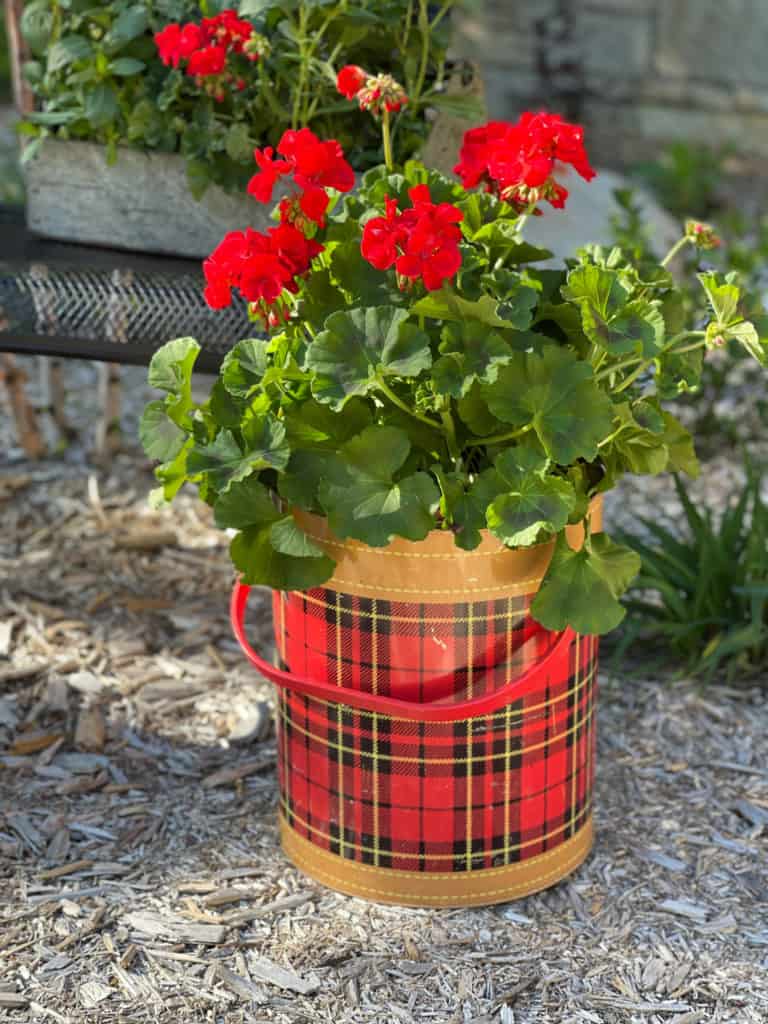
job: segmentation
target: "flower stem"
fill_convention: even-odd
[[[538,201],[532,201],[521,215],[520,215],[515,223],[515,227],[519,236],[521,234],[526,222],[535,209]]]
[[[454,422],[449,408],[440,412],[442,421],[447,437],[447,442],[449,453],[454,462],[458,465],[461,455],[461,451],[458,444]]]
[[[439,432],[442,432],[441,424],[411,408],[392,390],[381,375],[377,375],[376,381],[380,389],[392,403],[412,417],[420,421]]]
[[[513,440],[525,434],[534,428],[532,423],[513,431],[497,434],[482,438],[477,439],[472,443],[475,448],[482,445],[490,445],[504,442],[509,440]]]
[[[666,268],[671,261],[682,249],[689,241],[688,236],[684,236],[676,242],[670,249],[664,258],[661,260],[660,265],[665,268]]]
[[[385,108],[382,117],[382,131],[384,155],[386,168],[391,173],[394,169],[390,125],[390,111]]]
[[[594,376],[594,381],[598,382],[615,373],[643,362],[639,357],[632,357],[608,366]]]

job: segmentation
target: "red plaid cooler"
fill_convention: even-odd
[[[559,635],[544,630],[529,616],[529,606],[551,557],[552,543],[510,552],[489,534],[474,552],[457,550],[450,534],[436,531],[420,544],[400,539],[381,549],[331,537],[323,519],[296,513],[303,528],[338,562],[334,576],[325,586],[304,592],[274,593],[273,602],[278,668],[268,663],[249,646],[243,625],[249,588],[237,583],[231,611],[235,632],[251,661],[278,686],[280,821],[283,849],[306,874],[337,890],[377,901],[417,906],[469,906],[502,902],[551,886],[572,871],[588,854],[592,840],[597,640],[567,630]],[[574,548],[583,541],[582,527],[572,527],[568,537]]]

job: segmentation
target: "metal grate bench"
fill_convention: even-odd
[[[39,239],[26,230],[22,208],[0,207],[0,351],[76,358],[136,365],[148,364],[153,352],[172,337],[194,335],[203,347],[197,364],[201,371],[215,372],[228,348],[240,338],[253,333],[243,304],[213,312],[203,300],[203,280],[199,262],[158,257],[57,243]]]
[[[45,451],[35,414],[24,393],[26,375],[13,358],[12,353],[54,357],[43,361],[41,376],[46,408],[66,438],[72,433],[63,412],[64,396],[60,358],[78,358],[100,362],[99,386],[102,415],[97,431],[97,450],[105,453],[119,436],[120,381],[118,364],[146,365],[160,346],[173,337],[196,336],[202,348],[196,367],[203,372],[216,372],[226,351],[238,340],[253,333],[244,302],[220,311],[212,311],[203,300],[203,280],[200,262],[53,242],[34,236],[26,227],[22,207],[0,207],[0,375],[6,382],[21,443],[29,456],[37,457]]]

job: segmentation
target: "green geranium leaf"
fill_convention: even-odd
[[[147,404],[141,418],[139,431],[141,443],[148,458],[162,462],[173,461],[183,448],[188,436],[187,432],[179,427],[168,415],[165,402],[160,399]]]
[[[483,245],[487,252],[488,262],[492,265],[500,259],[508,266],[552,258],[551,252],[522,241],[515,221],[497,220],[479,228],[471,237],[472,242]]]
[[[247,451],[243,452],[232,432],[226,429],[221,431],[213,442],[203,446],[195,445],[189,455],[188,464],[190,472],[206,474],[217,492],[224,495],[234,483],[244,479],[252,473],[267,468],[284,469],[288,461],[289,454],[284,425],[272,416],[257,417],[242,428],[247,444]]]
[[[415,303],[411,312],[417,316],[423,316],[446,321],[470,321],[475,320],[490,327],[508,328],[512,325],[498,315],[498,302],[486,294],[476,301],[467,300],[446,289],[430,293]]]
[[[439,502],[440,492],[428,473],[418,472],[396,481],[392,478],[408,457],[410,445],[406,434],[397,428],[373,425],[342,448],[342,477],[335,480],[322,479],[318,488],[320,501],[327,514],[331,530],[341,538],[351,537],[373,546],[385,546],[397,535],[412,540],[422,540],[434,526],[434,512]]]
[[[671,399],[683,392],[691,391],[700,384],[703,367],[704,349],[700,348],[677,354],[664,353],[657,361],[658,369],[655,379],[660,399]]]
[[[191,390],[192,374],[195,362],[200,350],[199,344],[192,338],[180,338],[167,343],[154,354],[149,366],[148,381],[151,386],[167,392],[167,396],[164,403],[167,415],[179,428],[190,430],[190,413],[194,406]]]
[[[343,486],[347,478],[340,458],[334,451],[310,450],[299,450],[292,453],[287,469],[278,479],[278,490],[281,497],[290,504],[308,511],[319,511],[318,491],[321,481],[335,481]]]
[[[631,413],[634,419],[640,427],[654,434],[662,434],[665,429],[665,422],[663,412],[658,403],[647,399],[642,399],[633,403],[631,407]]]
[[[239,342],[228,352],[223,361],[220,372],[224,387],[230,394],[241,397],[246,397],[256,388],[260,386],[269,366],[268,343],[265,339],[246,339]]]
[[[602,319],[609,319],[627,304],[630,297],[630,292],[617,271],[590,264],[586,264],[575,267],[568,275],[567,282],[561,289],[562,295],[566,300],[579,304],[586,303],[598,313]]]
[[[212,386],[208,402],[208,411],[217,425],[235,429],[240,426],[246,404],[245,400],[233,396],[225,387],[220,376]]]
[[[128,57],[123,57],[112,61],[110,65],[110,70],[112,74],[120,77],[127,77],[139,74],[147,67],[143,61]]]
[[[85,115],[94,127],[104,127],[118,115],[120,110],[117,91],[112,85],[105,83],[100,83],[86,93],[85,98]]]
[[[471,386],[467,395],[460,399],[458,403],[458,412],[461,419],[470,429],[475,436],[483,437],[502,432],[504,428],[504,423],[491,413],[483,396],[480,384],[476,383]]]
[[[557,533],[566,525],[576,504],[576,496],[572,486],[567,480],[548,475],[549,459],[530,449],[518,447],[504,451],[495,461],[495,468],[502,481],[503,491],[488,508],[487,523],[492,532],[509,547],[519,547],[535,543],[542,532]]]
[[[499,366],[511,358],[512,348],[496,333],[477,321],[447,323],[442,332],[440,350],[444,354],[433,364],[432,373],[436,393],[458,398],[467,394],[475,380],[491,381],[496,378]]]
[[[499,310],[506,322],[517,330],[523,331],[530,327],[533,321],[533,311],[539,300],[540,294],[538,282],[536,287],[521,274],[504,268],[500,268],[484,276],[482,280],[487,289],[502,300]]]
[[[86,60],[93,55],[93,49],[90,43],[84,36],[75,34],[62,37],[49,49],[47,57],[47,72],[52,73],[58,71],[78,61]]]
[[[685,472],[689,477],[698,478],[700,471],[700,465],[696,455],[692,434],[670,413],[664,410],[663,415],[665,427],[663,437],[664,443],[669,453],[669,470]]]
[[[225,144],[227,155],[236,162],[244,162],[252,157],[253,147],[248,124],[243,122],[233,122],[226,133]]]
[[[744,320],[737,323],[732,323],[716,332],[723,336],[726,341],[735,341],[739,344],[755,359],[763,366],[768,366],[768,337],[761,336],[755,323]],[[768,326],[767,317],[757,318],[757,325],[764,328]],[[711,328],[715,325],[708,325],[707,334],[709,340]]]
[[[653,356],[663,344],[665,328],[663,317],[653,304],[644,300],[630,301],[631,289],[619,272],[606,267],[587,264],[575,268],[568,276],[567,283],[561,290],[564,298],[580,307],[583,331],[589,339],[614,354],[638,351],[649,357]]]
[[[659,310],[648,301],[638,300],[629,303],[615,316],[609,321],[599,324],[596,321],[591,334],[584,319],[585,334],[613,353],[623,353],[635,351],[647,358],[651,358],[661,349],[665,339],[665,322]]]
[[[187,465],[188,457],[193,441],[189,438],[174,459],[159,466],[155,470],[155,477],[160,482],[161,486],[152,492],[155,508],[159,500],[163,503],[171,501],[188,478],[188,469]]]
[[[491,468],[485,471],[467,488],[465,475],[455,472],[446,472],[437,464],[433,470],[439,482],[442,495],[440,501],[440,510],[443,517],[452,527],[456,544],[461,549],[472,550],[478,546],[482,539],[482,531],[487,527],[486,515],[489,504],[502,488],[503,484],[495,470]]]
[[[375,389],[378,375],[387,376],[415,377],[432,364],[428,336],[412,324],[405,323],[408,317],[407,311],[387,306],[338,311],[327,318],[324,331],[319,333],[308,349],[306,367],[315,374],[312,386],[314,397],[338,410],[354,395],[364,395]]]
[[[276,590],[304,590],[319,586],[330,579],[336,563],[325,555],[318,557],[296,556],[277,550],[273,533],[277,524],[246,528],[234,538],[230,546],[230,554],[233,562],[242,574],[242,581],[249,585],[261,585]],[[278,531],[277,536],[278,543],[284,543],[285,535]]]
[[[250,526],[262,526],[276,521],[282,515],[277,508],[269,490],[252,474],[243,480],[231,484],[227,492],[220,495],[215,502],[213,508],[216,525],[220,528],[243,529]]]
[[[740,297],[739,289],[735,284],[727,283],[720,284],[716,273],[702,273],[697,276],[705,291],[716,321],[721,325],[727,325],[742,318],[738,316],[738,305]]]
[[[325,551],[314,543],[298,525],[292,515],[284,515],[272,525],[270,533],[271,542],[275,550],[283,554],[299,558],[310,558],[317,559],[325,557]]]
[[[193,338],[179,338],[166,343],[154,354],[150,362],[148,373],[148,381],[150,386],[177,396],[191,394],[191,377],[193,368],[201,347]]]
[[[591,535],[589,548],[585,545],[579,552],[571,550],[564,533],[558,536],[550,566],[531,607],[532,616],[547,629],[560,631],[569,626],[584,635],[600,635],[610,632],[622,621],[626,613],[618,600],[640,568],[640,558],[636,553],[611,541],[605,534]]]
[[[612,431],[612,409],[610,400],[593,381],[593,371],[589,364],[580,360],[569,350],[553,345],[545,345],[540,353],[515,353],[512,362],[500,368],[496,382],[482,385],[481,392],[491,412],[501,420],[516,427],[532,427],[550,458],[556,463],[567,465],[581,458],[591,461],[596,455],[598,443]]]
[[[382,272],[375,269],[361,254],[359,236],[339,244],[332,250],[330,265],[331,276],[351,298],[351,302],[344,304],[366,307],[373,307],[391,301],[391,295],[386,276]]]

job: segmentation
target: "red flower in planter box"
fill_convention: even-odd
[[[227,10],[214,17],[203,19],[202,23],[171,24],[154,36],[161,60],[168,66],[178,67],[185,61],[187,75],[192,77],[219,101],[224,100],[224,87],[232,84],[239,90],[245,87],[245,81],[229,67],[230,55],[243,56],[252,61],[258,60],[263,41],[250,22],[240,18],[234,10]]]

